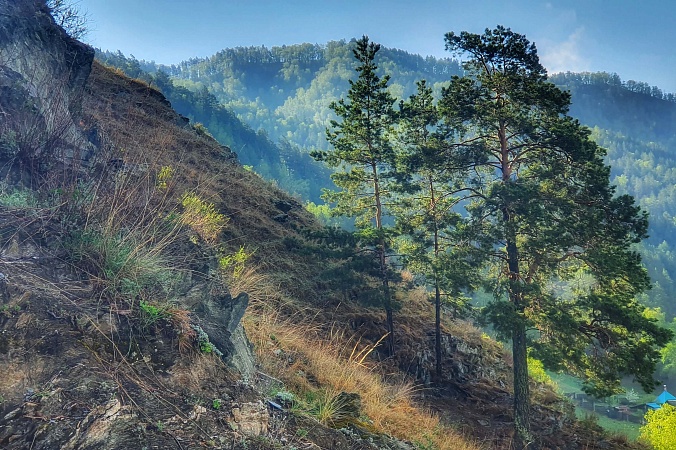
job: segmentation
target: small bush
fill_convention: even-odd
[[[539,360],[535,358],[528,356],[527,360],[528,368],[528,373],[530,378],[538,382],[554,386],[555,384],[549,375],[545,371],[543,363]]]
[[[37,207],[38,202],[34,192],[28,189],[10,189],[0,185],[0,205],[13,209],[29,209]]]
[[[217,211],[214,205],[203,200],[197,195],[193,193],[187,193],[182,196],[181,203],[184,209],[181,220],[183,224],[188,226],[206,242],[212,244],[216,242],[221,232],[228,222],[227,218],[222,214]]]
[[[174,173],[174,169],[170,166],[162,166],[157,176],[156,185],[158,189],[167,189],[168,183],[172,178]]]
[[[203,124],[198,122],[193,125],[193,128],[198,135],[200,136],[213,138],[213,137],[208,130]]]

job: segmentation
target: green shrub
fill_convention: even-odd
[[[527,361],[528,367],[528,373],[530,378],[538,382],[553,385],[555,384],[549,375],[545,371],[543,363],[539,360],[528,355]]]
[[[30,209],[38,206],[38,202],[34,192],[29,189],[25,189],[10,187],[3,183],[0,186],[0,205],[13,209]]]
[[[646,424],[640,430],[640,434],[641,438],[650,443],[655,450],[670,450],[676,448],[676,408],[668,404],[664,404],[661,408],[646,412]]]
[[[219,268],[229,276],[231,276],[235,279],[239,279],[244,271],[246,263],[253,254],[245,251],[244,246],[241,246],[238,251],[232,254],[223,256],[219,258]]]
[[[162,166],[157,176],[156,185],[158,189],[165,189],[168,187],[168,183],[172,178],[174,173],[174,169],[170,166]]]
[[[208,130],[203,124],[198,122],[193,125],[193,128],[199,136],[208,137],[214,138],[213,137]]]
[[[168,320],[171,316],[169,312],[170,307],[168,303],[165,305],[159,305],[142,300],[140,300],[139,304],[140,318],[143,328],[154,326],[161,320]]]

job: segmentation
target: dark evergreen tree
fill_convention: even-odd
[[[382,304],[386,312],[387,329],[389,334],[386,342],[389,356],[394,354],[394,329],[393,320],[394,302],[391,290],[392,273],[388,259],[390,251],[390,238],[384,223],[387,205],[393,194],[391,187],[394,177],[395,155],[391,141],[395,118],[394,99],[387,89],[389,77],[380,78],[376,73],[375,57],[380,47],[365,36],[357,42],[353,53],[359,64],[356,69],[359,75],[356,81],[351,80],[347,98],[330,104],[339,120],[331,120],[331,127],[327,131],[327,138],[334,150],[314,152],[313,156],[337,170],[331,177],[340,191],[327,191],[323,197],[326,201],[335,203],[337,213],[356,218],[357,231],[363,240],[368,238],[378,258],[382,285]]]
[[[430,88],[424,80],[417,83],[418,92],[400,104],[399,139],[402,149],[400,157],[401,172],[416,175],[405,183],[406,191],[399,197],[394,213],[401,233],[399,248],[403,260],[413,272],[422,276],[433,291],[435,310],[435,353],[437,377],[442,375],[441,318],[442,296],[447,305],[458,311],[465,308],[469,299],[462,292],[474,286],[477,259],[473,247],[466,243],[470,235],[466,222],[458,211],[461,197],[455,194],[462,191],[459,179],[453,171],[443,170],[447,163],[442,145],[444,133],[440,127],[438,111]]]
[[[442,106],[445,122],[462,131],[462,143],[449,146],[450,159],[461,162],[457,167],[466,177],[472,197],[467,207],[470,218],[493,245],[491,253],[495,268],[494,301],[485,309],[485,316],[499,333],[513,342],[515,449],[538,447],[529,426],[530,407],[527,364],[528,348],[550,369],[567,369],[583,377],[587,392],[604,396],[619,390],[619,378],[628,373],[647,389],[654,387],[652,374],[659,355],[658,348],[667,343],[671,334],[643,315],[644,308],[634,297],[649,287],[649,279],[631,246],[646,237],[647,219],[629,196],[616,196],[609,182],[609,168],[603,164],[604,151],[589,138],[589,131],[567,115],[571,96],[546,81],[546,71],[539,62],[535,46],[522,36],[500,26],[481,35],[466,32],[446,34],[446,49],[468,58],[463,65],[469,76],[452,78],[450,86],[443,92]],[[571,295],[562,295],[551,282],[576,280]]]

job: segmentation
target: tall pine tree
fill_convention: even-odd
[[[389,76],[379,77],[376,72],[377,67],[374,61],[380,45],[370,42],[368,36],[363,36],[356,44],[353,54],[359,64],[356,68],[358,75],[356,82],[351,80],[347,98],[330,104],[339,120],[332,120],[326,136],[333,149],[311,154],[317,159],[325,162],[337,170],[331,176],[339,191],[326,191],[323,197],[327,202],[335,203],[337,213],[356,218],[357,233],[373,249],[380,268],[381,290],[381,302],[386,312],[388,355],[394,355],[394,327],[393,320],[394,302],[391,290],[392,273],[389,262],[390,240],[385,222],[387,204],[393,193],[389,184],[394,181],[394,150],[391,142],[396,113],[393,107],[395,99],[387,90]]]
[[[567,115],[571,97],[546,81],[546,71],[540,63],[535,46],[524,37],[500,26],[481,35],[466,32],[446,34],[446,49],[465,58],[466,78],[454,77],[442,96],[441,105],[445,122],[463,133],[460,144],[456,141],[448,145],[448,157],[467,178],[468,215],[492,246],[488,256],[493,260],[495,300],[485,309],[485,316],[504,337],[511,339],[513,349],[515,448],[537,448],[537,439],[531,434],[527,359],[529,347],[551,369],[567,369],[584,377],[587,392],[603,395],[618,391],[621,376],[631,375],[646,388],[653,387],[652,371],[659,356],[658,348],[667,342],[671,334],[643,316],[644,309],[634,297],[649,287],[649,280],[632,245],[646,237],[647,219],[629,196],[616,197],[609,180],[609,168],[603,163],[604,151],[588,138],[590,133]],[[572,290],[556,289],[554,283],[576,280]]]
[[[476,280],[477,260],[473,246],[467,245],[468,233],[466,221],[458,211],[461,198],[456,194],[462,191],[461,180],[454,171],[443,170],[447,163],[442,144],[444,133],[440,124],[438,111],[430,88],[424,80],[417,83],[418,92],[400,103],[400,116],[398,132],[401,148],[400,163],[403,167],[399,171],[408,174],[415,174],[403,185],[406,189],[399,198],[394,212],[400,232],[399,249],[403,260],[410,269],[423,277],[432,290],[435,309],[435,369],[438,377],[442,376],[441,314],[442,302],[458,311],[465,307],[469,299],[464,295],[463,291],[473,288]]]

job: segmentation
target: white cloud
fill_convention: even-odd
[[[589,61],[582,56],[582,52],[581,43],[584,42],[584,28],[581,27],[576,29],[573,33],[569,35],[565,41],[561,42],[544,42],[540,49],[540,58],[541,62],[547,69],[549,73],[570,71],[577,72],[589,70]]]

